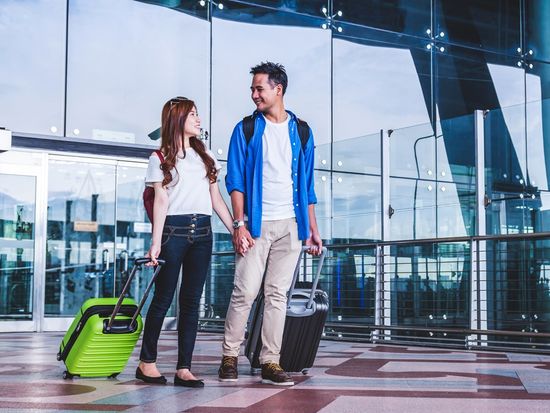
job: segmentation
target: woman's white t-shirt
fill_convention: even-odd
[[[203,161],[194,149],[190,148],[186,148],[186,155],[183,159],[178,157],[175,167],[171,171],[173,179],[171,183],[166,187],[169,201],[167,215],[199,214],[212,215],[212,205],[210,193],[210,184],[206,174],[206,169]],[[152,186],[156,182],[162,182],[164,177],[163,173],[160,167],[161,162],[157,154],[153,153],[150,157],[145,180],[146,186]],[[207,150],[207,154],[214,160],[216,170],[219,171],[221,166],[211,151]]]

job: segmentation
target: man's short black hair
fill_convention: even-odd
[[[280,64],[267,61],[268,62],[263,62],[251,68],[250,72],[252,75],[261,74],[267,74],[270,83],[275,86],[279,84],[282,86],[282,91],[284,96],[286,91],[288,83],[288,78],[284,66]]]

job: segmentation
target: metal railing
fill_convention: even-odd
[[[335,245],[329,245],[319,287],[328,293],[330,300],[330,309],[324,333],[326,339],[399,344],[408,344],[472,349],[532,351],[542,353],[550,351],[550,232],[506,235],[461,237]],[[222,331],[224,318],[232,287],[234,266],[232,252],[214,253],[211,273],[206,285],[204,308],[201,329],[211,331]],[[299,280],[308,282],[316,265],[315,259],[305,256]]]

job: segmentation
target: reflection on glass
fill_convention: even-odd
[[[0,66],[0,78],[2,82],[0,89],[0,126],[18,132],[62,136],[64,123],[65,48],[66,26],[66,5],[64,1],[35,0],[31,1],[5,0],[0,2],[0,55],[2,59]]]
[[[471,185],[475,183],[475,143],[474,114],[468,115],[441,121],[440,126],[441,133],[437,137],[436,141],[437,151],[437,180],[446,181]]]
[[[48,187],[48,203],[45,314],[73,316],[87,298],[98,297],[110,297],[114,296],[113,267],[115,248],[115,167],[111,165],[52,159],[49,164]]]
[[[397,177],[406,177],[420,179],[436,179],[435,142],[432,125],[428,124],[419,125],[395,130],[390,134],[390,175]]]
[[[339,173],[334,173],[333,178],[332,237],[334,243],[355,242],[377,240],[381,239],[381,210],[380,177]]]
[[[399,33],[404,33],[418,36],[423,35],[426,29],[430,27],[431,23],[431,4],[430,0],[424,0],[389,2],[374,0],[351,1],[343,0],[334,0],[333,4],[334,14],[338,11],[342,11],[342,16],[338,19],[344,21],[391,31]]]
[[[381,175],[381,151],[380,142],[381,138],[380,133],[337,141],[333,142],[333,152],[334,160],[333,169],[337,171],[377,174]]]
[[[529,332],[549,332],[550,311],[549,274],[550,264],[547,251],[549,246],[548,240],[526,241],[495,241],[487,242],[487,288],[492,293],[487,295],[488,329],[494,329]],[[523,341],[534,340],[517,337],[505,337],[499,336],[497,340],[512,341]]]
[[[314,208],[315,208],[317,223],[320,235],[323,240],[328,240],[332,239],[331,226],[331,175],[328,171],[315,171],[315,184],[314,188],[317,199],[317,203]]]
[[[334,248],[325,260],[320,284],[322,289],[328,294],[330,300],[328,321],[333,322],[375,324],[375,273],[376,269],[375,262],[375,248]],[[327,335],[330,335],[330,329],[326,329]],[[340,326],[338,331],[343,331]]]
[[[459,2],[452,0],[436,0],[435,7],[436,33],[444,33],[440,40],[503,53],[512,53],[521,43],[521,18],[522,2],[518,0],[463,0]]]
[[[179,95],[191,97],[197,104],[203,125],[209,125],[209,43],[210,30],[208,22],[173,9],[143,3],[131,0],[69,0],[69,28],[67,118],[67,136],[106,141],[124,144],[145,144],[158,145],[148,138],[148,134],[160,127],[160,115],[162,106],[167,99]]]
[[[471,184],[455,184],[447,182],[440,182],[436,184],[438,189],[437,196],[437,237],[451,237],[470,236],[475,235],[476,201],[475,182]]]
[[[237,123],[255,110],[250,94],[251,75],[249,74],[250,68],[267,59],[284,65],[289,79],[287,91],[285,95],[285,107],[307,122],[312,129],[316,147],[316,168],[327,168],[320,161],[325,160],[330,166],[330,148],[326,144],[330,143],[331,116],[330,111],[330,43],[331,39],[329,31],[321,29],[319,24],[316,28],[253,24],[252,22],[238,22],[214,18],[212,22],[212,135],[211,149],[221,159],[227,159],[227,150],[232,131]],[[272,43],[267,58],[265,50],[265,39],[277,39],[277,43]],[[285,17],[289,14],[272,10],[269,15]],[[304,16],[305,21],[314,19]]]
[[[437,237],[436,200],[437,184],[432,181],[427,181],[419,180],[390,178],[390,204],[393,211],[390,221],[390,234],[391,240],[429,238]]]
[[[334,141],[347,140],[378,133],[382,129],[396,129],[430,122],[431,91],[429,82],[424,81],[430,77],[429,61],[430,55],[429,51],[391,47],[384,43],[363,44],[356,38],[333,39],[333,90]]]
[[[35,201],[35,178],[28,176],[8,175],[0,174],[0,320],[17,319],[32,319],[34,260]]]
[[[470,245],[466,243],[439,243],[435,244],[422,244],[406,246],[392,246],[385,270],[391,274],[391,325],[406,325],[422,327],[461,327],[465,328],[469,327],[470,310],[470,291],[471,259]],[[430,332],[421,332],[417,334],[433,337],[452,338],[446,334]],[[415,335],[414,332],[399,332],[399,334]]]

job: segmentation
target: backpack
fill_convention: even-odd
[[[143,202],[145,210],[149,219],[152,224],[153,222],[153,210],[154,204],[155,192],[154,187],[146,186],[143,192]],[[154,151],[159,158],[162,164],[164,161],[164,156],[160,150],[156,150]]]
[[[251,141],[250,140],[254,134],[255,124],[255,119],[257,115],[256,111],[251,115],[247,116],[243,118],[242,122],[243,130],[247,144]],[[310,135],[310,131],[309,126],[306,121],[297,118],[298,128],[298,132],[301,142],[303,152],[304,151]]]

